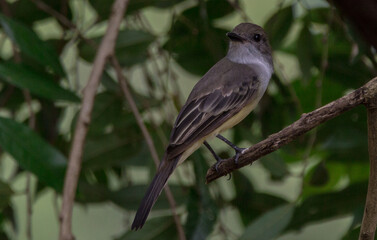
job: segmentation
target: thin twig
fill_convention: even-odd
[[[73,204],[76,192],[78,179],[80,174],[82,155],[86,136],[91,119],[91,114],[95,97],[107,59],[113,54],[116,40],[119,31],[119,27],[124,15],[128,1],[129,0],[116,0],[112,7],[112,14],[109,20],[107,29],[95,57],[91,74],[83,93],[83,98],[82,105],[76,125],[70,153],[68,165],[65,178],[63,193],[63,201],[60,216],[61,225],[60,226],[60,240],[70,240],[74,239],[71,229],[72,214]]]
[[[158,168],[160,161],[151,136],[148,131],[144,123],[134,100],[131,93],[128,88],[126,81],[122,73],[121,67],[118,61],[115,56],[112,56],[111,59],[112,64],[117,74],[118,79],[122,90],[128,102],[140,128],[144,137],[146,141],[150,152],[154,161],[156,168]],[[178,234],[180,240],[185,240],[186,238],[179,218],[176,212],[176,204],[174,198],[168,185],[164,189],[172,211]]]
[[[377,222],[377,147],[376,149],[377,143],[377,97],[373,98],[366,104],[367,108],[368,139],[368,146],[370,165],[370,171],[368,187],[366,201],[363,218],[360,231],[359,240],[373,240],[375,235],[376,228]]]
[[[32,240],[32,202],[31,183],[31,174],[32,173],[28,172],[26,174],[26,187],[25,191],[26,195],[26,200],[27,216],[26,220],[27,224],[26,235],[28,240]]]
[[[97,48],[98,47],[94,41],[85,37],[80,31],[76,25],[72,22],[65,16],[59,12],[55,10],[41,0],[31,0],[39,9],[49,14],[55,18],[64,26],[70,29],[75,30],[79,38],[83,40],[89,45],[95,48]]]
[[[135,102],[132,97],[125,80],[124,76],[123,76],[121,67],[116,57],[112,56],[110,60],[117,74],[118,79],[122,90],[128,102],[140,128],[144,136],[153,159],[156,166],[157,168],[159,165],[159,158],[152,139],[146,127],[143,122],[142,118],[138,110]]]
[[[38,8],[44,11],[49,13],[66,27],[76,29],[76,26],[64,16],[64,15],[52,8],[44,2],[39,0],[31,0]]]
[[[234,0],[235,1],[229,0],[226,1],[240,14],[240,15],[243,21],[248,22],[254,22],[251,19],[246,13],[243,8],[240,7],[239,2],[240,1]]]
[[[32,240],[32,216],[33,212],[32,205],[32,201],[31,180],[31,173],[27,171],[26,176],[26,187],[25,191],[26,195],[26,200],[27,216],[26,220],[27,224],[26,231],[27,238],[28,240]],[[29,112],[29,122],[28,124],[31,129],[35,129],[36,119],[35,113],[34,112],[32,108],[32,99],[29,91],[25,90],[23,90],[23,94],[25,99],[26,100]]]
[[[283,63],[276,59],[275,62],[275,68],[276,72],[283,81],[282,82],[287,88],[291,98],[291,100],[294,103],[295,107],[299,113],[303,113],[303,108],[300,101],[292,84],[291,81],[289,81],[285,73]]]
[[[323,46],[321,59],[320,72],[318,77],[315,82],[316,93],[315,100],[315,109],[319,108],[322,104],[322,89],[326,71],[328,67],[328,62],[329,42],[328,40],[331,26],[332,26],[334,12],[332,11],[328,21],[326,30],[323,34],[322,41]],[[318,129],[316,127],[309,135],[307,146],[303,158],[303,167],[301,173],[302,182],[301,187],[301,192],[298,197],[300,197],[303,191],[305,182],[305,173],[307,168],[309,164],[309,157],[311,153],[315,143],[317,136]]]
[[[285,128],[279,132],[271,135],[264,140],[246,149],[240,156],[238,160],[238,164],[235,164],[234,157],[223,161],[218,165],[217,172],[215,164],[207,171],[206,182],[208,183],[235,170],[252,163],[262,157],[270,153],[275,151],[285,145],[319,125],[361,104],[365,103],[370,99],[377,96],[377,78],[374,78],[362,87],[328,104],[309,113],[302,115],[300,119]]]
[[[39,0],[32,0],[40,9],[48,13],[56,18],[63,24],[67,27],[71,28],[75,30],[78,30],[76,25],[74,24],[68,19],[63,15],[51,8],[50,7]],[[185,237],[183,229],[178,217],[176,213],[176,204],[173,196],[171,192],[169,187],[167,186],[165,189],[166,195],[167,193],[167,198],[171,206],[175,222],[176,222],[177,229],[179,233],[180,239],[186,239],[183,237]],[[145,137],[153,159],[154,159],[156,165],[158,166],[159,162],[158,156],[156,150],[155,150],[153,142],[150,142],[147,140],[152,138]],[[96,44],[91,40],[86,38],[79,32],[78,31],[78,36],[85,41],[94,48],[97,48]],[[148,134],[149,135],[148,131],[146,131]],[[145,133],[144,131],[142,132]],[[145,134],[143,135],[146,136]]]
[[[176,103],[181,107],[182,105],[177,96],[181,96],[180,92],[181,92],[177,84],[177,80],[174,73],[171,68],[171,57],[168,51],[163,50],[163,44],[159,38],[156,38],[155,43],[157,52],[155,53],[148,49],[148,55],[152,62],[154,69],[158,76],[156,83],[158,82],[163,93],[163,100],[169,99]],[[140,24],[140,26],[148,32],[153,32],[153,29],[150,23],[143,13],[136,13],[136,19]],[[159,126],[155,122],[152,117],[152,125],[159,138],[163,145],[167,146],[168,142],[167,138]],[[185,167],[176,169],[176,175],[179,182],[182,183],[185,178],[190,175],[182,176],[181,171],[185,169]],[[176,14],[173,7],[172,12],[171,32],[174,25],[174,21]],[[174,119],[174,116],[169,116],[171,111],[168,111],[165,118],[169,120]],[[165,64],[164,69],[160,69],[158,62],[162,62]],[[168,90],[168,83],[171,83],[171,91]],[[146,66],[146,72],[146,76],[148,73],[148,69]],[[177,111],[175,103],[174,111]],[[165,79],[167,81],[162,81]]]

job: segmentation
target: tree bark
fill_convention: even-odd
[[[285,128],[279,132],[271,135],[264,140],[246,149],[239,157],[238,164],[235,164],[234,157],[223,161],[218,166],[218,171],[216,171],[216,166],[214,165],[207,171],[206,182],[209,183],[214,180],[244,166],[251,164],[260,158],[278,149],[319,125],[361,104],[369,103],[369,100],[377,97],[377,78],[374,78],[363,86],[344,96],[328,104],[309,113],[302,115],[300,119]]]
[[[112,7],[112,14],[109,19],[107,31],[96,54],[91,73],[87,84],[84,90],[82,105],[76,127],[72,143],[67,170],[66,172],[63,193],[63,200],[60,215],[60,229],[59,240],[73,240],[74,238],[72,231],[72,215],[74,200],[76,194],[78,179],[80,174],[82,157],[85,139],[91,119],[91,115],[98,86],[106,63],[108,58],[113,55],[116,39],[119,31],[119,27],[124,15],[128,1],[129,0],[116,0]]]
[[[367,108],[368,139],[368,148],[370,164],[370,171],[369,178],[368,189],[361,228],[359,238],[359,240],[372,240],[374,239],[377,223],[377,159],[377,97],[371,99],[365,104]]]

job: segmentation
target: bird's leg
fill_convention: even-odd
[[[235,164],[238,164],[238,160],[241,153],[242,154],[245,149],[246,148],[240,148],[235,145],[227,139],[221,135],[219,133],[216,137],[223,141],[235,150],[236,153],[235,158]]]
[[[204,141],[204,144],[214,157],[218,163],[219,162],[223,160],[223,159],[219,157],[208,143],[207,141]],[[217,171],[217,167],[216,165],[216,169]]]
[[[217,163],[215,164],[215,168],[218,173],[218,166],[220,162],[224,160],[225,159],[223,159],[219,157],[208,143],[207,141],[204,141],[204,144],[208,149],[214,157],[216,159]],[[230,181],[231,176],[230,174],[228,181],[229,179]]]

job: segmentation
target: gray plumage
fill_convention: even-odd
[[[174,169],[188,157],[192,152],[196,150],[205,139],[216,135],[220,132],[236,124],[244,118],[255,106],[263,95],[266,89],[273,70],[271,51],[266,34],[262,28],[254,24],[248,23],[242,23],[235,27],[232,32],[227,34],[230,40],[229,50],[226,57],[222,59],[209,70],[194,87],[178,116],[173,127],[168,146],[156,174],[145,195],[138,209],[131,228],[137,230],[143,226],[153,206]]]
[[[194,87],[185,104],[180,112],[174,125],[170,139],[170,143],[167,149],[167,154],[172,157],[182,153],[186,148],[199,139],[204,137],[216,129],[242,109],[246,105],[252,101],[257,95],[256,93],[260,84],[257,73],[249,65],[233,63],[225,57],[210,69]]]

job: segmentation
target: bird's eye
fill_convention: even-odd
[[[253,40],[257,42],[259,42],[261,39],[261,35],[259,34],[254,34],[253,36]]]

